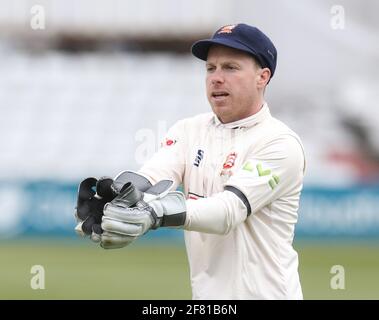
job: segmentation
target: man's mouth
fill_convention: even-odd
[[[229,93],[228,93],[225,91],[216,91],[218,92],[213,92],[212,94],[212,98],[216,99],[217,100],[221,100],[227,97],[228,95],[229,97]]]

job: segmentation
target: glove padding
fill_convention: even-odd
[[[126,246],[137,239],[137,236],[128,235],[118,232],[117,228],[110,228],[108,229],[102,229],[104,230],[101,236],[100,243],[101,247],[105,249],[112,249],[121,248]],[[125,209],[135,206],[137,203],[143,199],[143,193],[136,188],[131,182],[127,182],[121,190],[120,194],[113,200],[119,206],[121,206]]]
[[[100,226],[102,218],[104,205],[115,198],[117,194],[113,188],[112,190],[113,179],[108,177],[103,177],[98,180],[95,178],[90,177],[81,182],[78,189],[78,195],[76,211],[75,215],[78,223],[75,230],[81,236],[91,235],[91,239],[98,242],[99,236],[102,232],[101,226]]]
[[[134,187],[132,184],[124,190],[112,201],[106,204],[104,208],[104,213],[101,226],[104,231],[102,237],[101,246],[105,248],[109,248],[110,243],[105,241],[104,233],[108,232],[132,239],[135,239],[152,229],[156,229],[160,227],[180,227],[184,225],[186,216],[186,205],[184,193],[170,190],[174,182],[167,180],[162,180],[148,190],[144,193],[140,192],[138,196],[133,197],[136,202],[134,206],[130,206],[129,193],[133,192]]]
[[[129,182],[133,182],[140,190],[144,191],[150,188],[152,185],[146,178],[136,173],[129,171],[123,171],[114,179],[107,177],[103,177],[98,180],[95,178],[88,178],[82,181],[79,186],[77,204],[75,215],[78,223],[75,229],[77,233],[83,236],[87,235],[91,235],[91,239],[96,242],[100,242],[103,232],[101,225],[104,205],[108,202],[113,200],[120,192],[123,186]]]

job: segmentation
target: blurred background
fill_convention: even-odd
[[[278,68],[265,93],[273,115],[288,124],[303,140],[307,157],[307,168],[294,244],[299,254],[301,279],[305,299],[379,299],[379,19],[379,3],[373,0],[341,0],[337,3],[327,0],[290,1],[226,0],[188,1],[54,0],[48,1],[0,0],[0,299],[191,299],[190,282],[182,231],[164,230],[150,232],[147,237],[123,250],[106,251],[87,240],[80,239],[73,233],[77,184],[88,176],[113,176],[125,169],[136,170],[156,151],[166,130],[179,119],[209,111],[204,84],[205,64],[190,55],[190,46],[197,39],[210,37],[221,25],[243,22],[257,26],[271,38],[278,50]],[[30,286],[32,265],[42,265],[45,269],[45,290],[33,290]],[[344,289],[333,289],[331,284],[335,264],[344,267]]]

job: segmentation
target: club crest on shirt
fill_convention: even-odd
[[[229,177],[233,174],[231,170],[234,167],[237,156],[237,153],[235,152],[231,152],[226,158],[226,159],[223,165],[223,168],[220,173],[221,176],[229,176]]]

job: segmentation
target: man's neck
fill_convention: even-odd
[[[258,105],[250,112],[240,116],[240,117],[233,119],[229,119],[225,121],[224,121],[219,117],[217,117],[221,123],[226,124],[231,123],[245,119],[250,117],[256,114],[260,111],[261,111],[266,102],[263,100],[262,99],[260,105]]]
[[[257,103],[255,103],[252,109],[252,111],[247,117],[251,116],[257,113],[261,110],[265,103],[264,99],[260,99]]]

